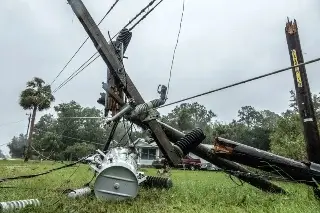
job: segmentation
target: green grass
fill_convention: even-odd
[[[74,213],[81,212],[110,212],[114,213],[119,212],[146,212],[150,213],[157,212],[211,212],[209,213],[218,212],[291,212],[311,213],[320,211],[320,202],[313,197],[313,192],[309,187],[299,184],[280,183],[288,191],[288,195],[279,195],[266,193],[246,184],[239,186],[230,180],[228,176],[223,173],[204,171],[186,171],[174,170],[171,175],[174,185],[170,190],[140,189],[139,194],[135,199],[123,202],[107,202],[99,201],[92,197],[82,198],[73,200],[68,198],[62,191],[69,188],[77,188],[81,187],[92,178],[92,173],[87,165],[81,165],[57,171],[47,175],[31,179],[17,180],[2,183],[1,186],[15,186],[19,188],[7,189],[0,188],[0,201],[7,201],[37,198],[41,201],[41,207],[27,207],[19,212],[70,212]],[[31,174],[43,171],[52,168],[60,166],[61,164],[50,162],[46,162],[38,163],[34,162],[24,163],[20,161],[0,161],[0,177],[8,177],[25,174]],[[145,172],[151,175],[156,173],[154,169],[149,169]],[[67,181],[76,168],[76,173]]]

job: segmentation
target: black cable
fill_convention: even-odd
[[[70,59],[63,68],[54,79],[51,83],[50,85],[52,85],[62,73],[73,59],[84,45],[87,41],[89,39],[89,35],[80,46]],[[114,4],[111,6],[107,12],[103,17],[98,24],[98,26],[100,25],[107,16],[113,9],[119,1],[120,0],[116,0]]]
[[[84,184],[84,187],[89,187],[91,182],[93,181],[96,176],[97,173],[95,171],[94,174],[92,178],[91,177],[90,181]]]
[[[126,131],[120,140],[118,144],[120,146],[121,141],[123,140],[126,135],[128,135],[130,137],[131,132],[129,135],[129,133],[130,129],[132,133],[132,130],[133,124],[131,121],[131,125]],[[128,144],[126,143],[124,146],[125,146]]]
[[[127,27],[139,16],[143,13],[144,13],[146,9],[153,5],[156,0],[154,0],[150,1],[137,15],[136,13],[136,16],[131,19],[122,29]],[[116,34],[117,35],[120,31]],[[115,37],[114,35],[113,39]]]
[[[95,57],[94,59],[87,64],[86,63],[94,57],[98,52],[97,52],[94,54],[84,63],[75,71],[63,82],[52,92],[55,93],[59,90],[69,82],[75,77],[79,74],[92,63],[101,55]]]
[[[171,80],[172,72],[175,56],[176,51],[179,41],[180,35],[183,19],[185,7],[185,0],[183,0],[182,11],[181,16],[179,29],[176,42],[174,50],[172,59],[171,64],[169,75],[169,78],[167,88],[167,92],[166,96],[168,97],[170,85]]]
[[[244,182],[240,179],[237,177],[237,178],[240,182],[240,184],[236,182],[231,174],[228,175],[229,177],[232,181],[233,182],[237,185],[239,186],[243,186],[244,184]]]
[[[111,142],[114,136],[114,134],[117,128],[118,124],[120,120],[121,119],[117,119],[113,124],[112,128],[109,134],[106,144],[104,146],[103,151],[106,152],[109,148]]]
[[[94,57],[98,53],[98,51],[95,53],[85,62],[75,71],[69,76],[67,80],[66,80],[58,86],[59,87],[55,89],[54,92],[56,92],[69,82],[77,75],[80,73],[93,62],[98,58],[100,57],[100,54],[96,57],[88,64],[85,67],[84,65]],[[146,6],[133,18],[110,39],[114,39],[120,32],[120,31],[128,26],[149,7],[156,1],[154,0],[153,0]],[[151,11],[155,9],[155,7],[159,5],[163,0],[162,0],[153,8],[138,21],[139,24]],[[132,30],[135,27],[137,26],[137,22],[133,27],[129,28]],[[76,75],[74,74],[77,73]]]
[[[159,2],[152,8],[143,16],[130,28],[129,27],[129,31],[131,31],[143,20],[158,6],[163,0],[162,0]]]
[[[256,80],[283,72],[299,66],[308,64],[320,61],[320,58],[317,58],[312,60],[293,66],[292,66],[274,71],[269,73],[265,74],[255,77],[245,80],[235,83],[225,86],[212,90],[189,97],[163,105],[156,108],[160,108],[168,106],[175,104],[192,99],[212,93],[220,91],[226,89],[243,84]]]
[[[77,164],[82,161],[84,160],[82,159],[88,158],[86,157],[84,158],[83,158],[73,163],[68,164],[64,165],[63,166],[48,170],[44,172],[35,174],[28,175],[24,175],[12,177],[3,178],[1,179],[0,177],[0,183],[12,180],[23,179],[27,179],[36,177],[51,173],[51,172],[59,170],[76,165]]]

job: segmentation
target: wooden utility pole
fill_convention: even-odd
[[[26,136],[27,140],[25,145],[24,146],[24,151],[23,149],[24,157],[25,158],[27,154],[27,151],[28,137],[30,125],[31,114],[32,115],[31,113],[26,113],[26,114],[28,117],[28,122]]]
[[[90,14],[81,0],[68,0],[69,4],[92,41],[97,50],[106,64],[110,72],[115,80],[123,90],[124,94],[129,98],[133,98],[136,104],[141,104],[145,103],[145,102],[141,95],[131,80],[129,76],[126,72],[121,61],[117,57],[113,49],[114,49],[113,45],[108,43],[93,19]],[[156,117],[154,117],[143,123],[150,128],[154,135],[158,146],[162,152],[167,158],[171,164],[176,165],[181,162],[181,158],[178,156],[169,140],[159,124],[156,120]]]
[[[27,116],[28,114],[28,120],[27,131],[26,135],[28,138],[28,136],[30,125],[31,114],[32,115],[31,113],[26,113]]]
[[[304,136],[306,144],[307,149],[307,153],[309,161],[314,162],[320,164],[320,140],[318,128],[313,105],[312,98],[308,81],[305,65],[301,65],[292,69],[296,93],[296,98],[304,130]],[[296,20],[292,21],[294,22],[288,20],[285,29],[286,37],[292,66],[299,64],[304,62],[299,36],[297,24]]]
[[[26,147],[24,162],[27,162],[28,161],[30,157],[31,151],[32,138],[34,129],[36,113],[37,112],[37,108],[38,107],[34,106],[32,112],[31,122],[30,127],[29,133],[27,141],[27,149]]]

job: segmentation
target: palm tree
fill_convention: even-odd
[[[54,97],[52,94],[50,85],[45,85],[45,81],[40,78],[36,77],[34,77],[32,81],[28,81],[26,85],[27,85],[27,88],[21,92],[19,104],[25,110],[32,110],[32,115],[30,129],[28,138],[27,143],[28,145],[25,153],[25,157],[24,161],[27,162],[30,156],[32,139],[37,109],[39,111],[41,111],[50,108],[51,103],[54,101]]]

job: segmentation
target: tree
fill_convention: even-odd
[[[281,118],[281,116],[269,110],[262,110],[261,112],[260,110],[261,117],[260,126],[266,129],[273,130],[275,129],[277,125],[277,121]]]
[[[162,117],[162,120],[170,125],[183,131],[189,131],[197,127],[201,128],[205,128],[208,124],[212,123],[212,119],[217,115],[210,110],[207,110],[206,107],[196,102],[195,102],[191,104],[187,103],[184,103],[179,106],[175,107],[173,111],[167,115]]]
[[[251,127],[260,123],[262,123],[261,122],[263,118],[262,114],[256,110],[255,109],[254,107],[250,106],[244,106],[239,110],[238,111],[238,115],[239,119],[238,121],[239,123],[243,123],[248,126],[246,127]]]
[[[285,115],[286,114],[290,114],[299,113],[298,105],[297,101],[296,94],[293,90],[290,90],[290,101],[289,105],[290,109],[286,111]],[[320,93],[316,94],[311,94],[312,98],[313,105],[315,113],[315,115],[318,121],[320,118]]]
[[[110,128],[106,128],[103,126],[102,119],[98,119],[102,116],[102,111],[95,108],[83,107],[79,104],[74,101],[67,103],[63,103],[56,106],[54,108],[57,114],[57,126],[55,132],[61,136],[60,142],[62,150],[68,147],[80,142],[87,141],[95,143],[97,148],[102,148],[97,144],[100,143],[102,144],[106,141],[108,133],[110,130]],[[89,119],[79,118],[82,117],[96,117],[98,118]]]
[[[34,154],[39,154],[40,151],[42,156],[55,156],[55,153],[57,153],[61,152],[61,136],[58,135],[56,131],[58,124],[56,119],[50,114],[44,114],[40,119],[36,125],[35,123],[33,138],[33,147],[38,151],[34,151]]]
[[[210,110],[207,110],[206,107],[196,102],[191,104],[187,103],[184,103],[179,106],[175,107],[172,112],[167,115],[162,117],[162,121],[182,131],[187,132],[192,130],[197,127],[201,128],[208,137],[202,143],[212,143],[212,119],[217,115]]]
[[[22,158],[24,154],[24,151],[26,146],[27,138],[25,134],[20,134],[17,138],[15,135],[11,140],[11,142],[7,145],[10,151],[9,152],[12,158]]]
[[[64,152],[69,148],[69,155],[71,152],[69,147],[77,147],[79,143],[85,143],[93,145],[97,149],[101,149],[108,138],[111,129],[110,125],[104,126],[103,119],[98,118],[102,116],[102,111],[93,107],[83,107],[75,101],[71,101],[68,103],[63,103],[54,107],[57,115],[56,118],[49,114],[42,116],[37,124],[35,125],[34,138],[33,144],[35,149],[39,151],[34,154],[41,152],[45,156],[52,156],[52,158],[61,160],[71,157]],[[120,122],[116,130],[114,139],[120,143],[118,144],[126,144],[128,141],[128,137],[124,136],[126,132],[122,122]],[[130,123],[126,123],[126,129],[130,127]],[[86,119],[84,117],[97,117]]]
[[[5,156],[0,148],[0,158],[5,158]]]
[[[277,126],[274,132],[272,132],[270,136],[271,142],[271,150],[273,153],[298,160],[303,160],[307,159],[306,156],[306,151],[304,139],[303,135],[303,131],[302,124],[300,120],[300,116],[297,114],[291,114],[284,116],[278,120]]]
[[[50,108],[51,103],[54,101],[54,97],[52,94],[50,85],[46,85],[44,81],[40,78],[34,76],[33,80],[27,82],[27,88],[21,92],[20,97],[20,106],[25,110],[32,110],[32,115],[30,128],[28,140],[28,145],[27,150],[25,156],[25,161],[28,161],[29,157],[30,157],[32,138],[34,127],[35,122],[36,114],[37,111],[41,111]]]
[[[270,148],[270,141],[269,137],[272,131],[276,127],[276,123],[280,116],[275,113],[268,110],[257,111],[251,106],[243,106],[238,112],[238,120],[234,120],[228,124],[216,123],[213,126],[213,133],[214,137],[218,136],[245,144],[256,148],[268,151]]]
[[[67,148],[64,152],[65,157],[70,159],[71,160],[77,160],[80,158],[82,158],[95,151],[95,146],[91,144],[88,144],[84,142],[82,143],[77,143],[71,146],[67,147]]]

